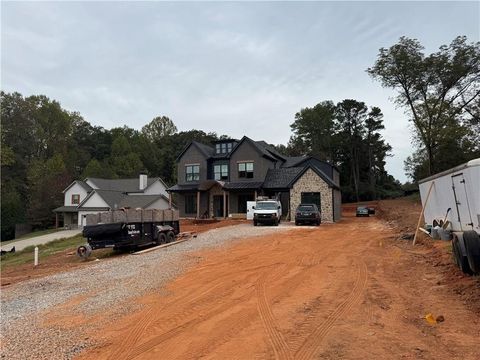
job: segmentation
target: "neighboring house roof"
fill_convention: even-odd
[[[158,200],[162,198],[167,201],[169,200],[163,195],[125,195],[118,206],[118,208],[126,207],[133,208],[143,208],[147,207],[152,204]]]
[[[109,179],[91,178],[87,179],[97,186],[97,190],[106,190],[113,191],[130,192],[143,192],[144,190],[139,190],[139,178],[125,179]],[[147,188],[157,181],[161,181],[161,179],[157,177],[152,178],[147,178]]]
[[[275,148],[275,147],[262,140],[260,141],[254,141],[258,144],[257,145],[261,146],[276,157],[282,160],[285,160],[286,157],[278,152]]]
[[[77,211],[107,211],[111,209],[108,207],[83,207],[81,208],[77,208]]]
[[[53,210],[53,212],[77,212],[77,206],[62,206]]]
[[[74,180],[68,187],[63,190],[63,194],[64,193],[69,189],[75,184],[77,184],[81,186],[83,188],[88,192],[89,192],[93,189],[84,181],[80,180]]]
[[[295,167],[275,169],[269,169],[264,183],[262,188],[271,189],[275,189],[288,188],[292,187],[295,182],[309,169],[311,169],[327,183],[331,187],[337,189],[339,188],[337,184],[334,183],[330,177],[329,177],[322,171],[315,166],[307,166],[305,167]]]
[[[94,191],[107,203],[110,208],[119,208],[121,202],[126,195],[124,192],[118,191],[102,190],[98,189]],[[81,208],[81,205],[78,207]]]

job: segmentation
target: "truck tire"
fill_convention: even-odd
[[[156,240],[156,244],[158,245],[165,244],[167,242],[167,238],[165,233],[161,232],[160,234],[159,232]]]
[[[256,220],[254,220],[253,223],[254,226],[257,226],[258,225]]]
[[[463,234],[463,238],[467,255],[468,263],[471,270],[475,273],[480,273],[480,237],[475,231],[471,230],[472,231],[465,231]]]
[[[274,223],[274,226],[278,226],[280,221],[279,220],[278,218]]]
[[[78,247],[76,252],[78,257],[82,258],[83,259],[87,259],[90,255],[92,251],[92,249],[90,245],[89,244],[85,244]]]
[[[175,239],[175,235],[173,231],[168,231],[166,235],[167,241],[167,243],[173,242]]]
[[[468,274],[472,275],[472,270],[471,270],[469,265],[467,256],[464,255],[462,250],[462,246],[460,243],[461,239],[459,239],[454,233],[452,241],[452,251],[454,259],[454,261],[458,266],[462,272]]]
[[[320,226],[321,222],[321,220],[317,220],[316,225],[319,226]]]

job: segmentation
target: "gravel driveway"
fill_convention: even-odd
[[[296,228],[288,224],[277,227],[254,227],[248,223],[212,230],[199,234],[197,238],[168,247],[140,255],[122,257],[100,261],[84,268],[25,282],[3,289],[1,295],[1,313],[2,359],[70,359],[87,347],[95,344],[94,340],[85,336],[85,330],[101,323],[78,326],[72,328],[42,324],[45,314],[54,311],[56,306],[83,295],[88,295],[87,299],[70,310],[74,314],[90,316],[110,310],[115,312],[108,318],[115,318],[126,314],[139,306],[125,300],[143,295],[148,292],[161,292],[164,285],[200,259],[185,255],[202,249],[218,247],[246,237],[259,236]]]

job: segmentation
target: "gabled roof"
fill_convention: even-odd
[[[276,157],[284,161],[285,161],[286,157],[277,151],[274,146],[273,146],[262,140],[260,141],[255,141],[257,144],[258,145],[262,147]]]
[[[161,194],[155,195],[129,195],[124,192],[107,190],[96,189],[78,206],[78,210],[85,210],[91,207],[83,207],[83,204],[96,193],[107,203],[110,209],[120,208],[124,207],[137,208],[144,208],[150,205],[156,201],[162,198],[168,201],[168,200],[165,196]]]
[[[92,182],[98,189],[103,190],[115,191],[128,192],[143,192],[144,190],[139,190],[139,178],[125,179],[109,179],[91,178],[87,179]],[[161,181],[161,179],[157,177],[152,178],[147,178],[147,188],[157,181]]]
[[[214,153],[214,148],[196,141],[191,141],[181,152],[177,157],[176,160],[177,162],[191,146],[194,146],[207,158],[211,157]]]
[[[285,159],[285,163],[281,166],[284,167],[293,167],[306,160],[307,158],[308,160],[308,156],[297,156],[295,157],[286,157]]]
[[[262,143],[263,142],[258,142],[253,140],[246,136],[244,136],[236,145],[232,150],[229,155],[230,156],[245,142],[247,142],[251,144],[254,148],[256,150],[260,153],[259,154],[270,159],[274,161],[278,160],[272,153],[268,151]]]
[[[298,176],[298,174],[302,172],[303,168],[301,167],[290,167],[292,168],[287,168],[269,169],[265,178],[264,182],[263,187],[269,189],[269,188],[273,189],[278,188],[276,189],[283,188],[289,188],[294,179]]]
[[[168,199],[163,195],[125,195],[124,197],[118,206],[118,208],[126,207],[135,208],[143,208],[147,207],[152,204],[158,200],[162,198],[168,201]]]
[[[310,166],[300,167],[296,167],[273,169],[269,169],[267,173],[263,188],[272,189],[291,188],[298,179],[309,169],[311,169],[319,176],[332,188],[339,189],[338,185],[333,182],[331,178],[327,176],[324,172],[319,169],[315,166],[311,165]]]
[[[120,207],[120,204],[124,197],[127,196],[124,192],[118,191],[104,190],[98,189],[94,191],[107,203],[110,208]]]
[[[75,184],[77,184],[79,185],[88,192],[92,191],[92,188],[84,181],[79,180],[75,180],[63,190],[63,194],[64,193],[69,189]]]

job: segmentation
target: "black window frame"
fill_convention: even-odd
[[[239,162],[238,165],[238,176],[239,178],[243,178],[250,179],[254,177],[254,162]],[[251,163],[251,170],[247,170],[247,165],[250,165]],[[242,168],[243,166],[243,170]]]
[[[227,164],[214,164],[213,173],[214,180],[227,180],[228,182],[229,176],[229,165]],[[221,168],[219,169],[221,170],[217,171],[217,167]],[[226,170],[224,170],[224,167],[226,167]],[[217,175],[217,174],[219,174],[218,178]]]
[[[188,182],[192,182],[199,181],[200,179],[200,165],[198,164],[188,164],[190,165],[185,165],[185,181]],[[195,173],[195,169],[198,169],[197,173],[196,171]]]

